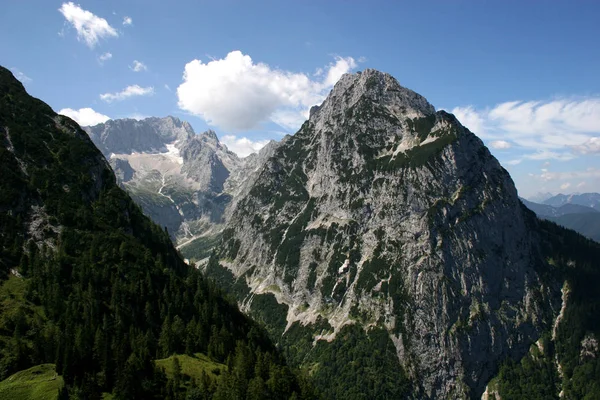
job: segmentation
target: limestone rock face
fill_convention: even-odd
[[[190,244],[197,238],[218,233],[224,221],[224,214],[232,198],[224,186],[232,173],[242,169],[246,162],[238,157],[221,144],[213,130],[196,134],[189,123],[170,116],[163,118],[148,118],[140,121],[129,119],[108,121],[103,124],[85,128],[92,140],[108,159],[120,183],[151,218],[160,225],[166,227],[175,241],[180,244]],[[237,190],[230,183],[228,190]]]
[[[535,218],[521,206],[513,181],[480,140],[449,113],[438,111],[423,97],[403,87],[392,76],[373,70],[343,76],[320,107],[314,108],[298,133],[265,150],[266,158],[255,166],[245,186],[239,184],[226,226],[220,262],[250,288],[250,295],[238,299],[247,310],[257,294],[273,293],[278,302],[288,306],[286,330],[296,323],[309,327],[321,317],[333,327],[326,335],[315,332],[315,340],[332,340],[342,327],[355,323],[367,331],[375,326],[385,328],[394,344],[399,361],[416,384],[415,393],[424,398],[480,398],[487,383],[505,357],[520,358],[551,322],[560,307],[560,288],[545,286],[536,272],[536,266],[544,263],[530,227]]]

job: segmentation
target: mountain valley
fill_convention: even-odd
[[[3,351],[1,378],[29,376],[28,368],[57,371],[69,393],[111,393],[119,398],[199,391],[209,398],[289,398],[560,398],[591,398],[598,393],[599,360],[600,244],[537,217],[525,205],[553,218],[590,210],[572,199],[541,206],[521,201],[510,176],[480,140],[449,112],[437,111],[424,97],[404,87],[388,74],[370,69],[342,76],[321,106],[311,108],[310,116],[297,133],[267,145],[258,153],[241,159],[220,142],[213,130],[196,134],[189,124],[174,117],[112,120],[83,129],[27,94],[6,69],[1,74],[3,176],[7,176],[1,207],[3,288],[0,292]],[[182,384],[177,365],[185,371],[209,371]],[[225,291],[245,315],[224,299],[212,281]],[[23,303],[13,317],[15,295]],[[21,335],[44,328],[44,336]],[[138,375],[141,387],[126,387]],[[100,348],[108,349],[98,366]],[[181,254],[198,268],[186,266]],[[163,365],[162,376],[151,365]]]

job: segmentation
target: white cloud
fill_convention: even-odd
[[[600,137],[591,137],[585,142],[579,145],[572,146],[573,149],[578,152],[584,154],[600,154]]]
[[[498,141],[494,141],[490,142],[490,146],[495,149],[508,149],[512,147],[512,146],[509,142],[502,140],[496,140]]]
[[[456,107],[451,111],[457,118],[462,124],[474,133],[482,137],[486,137],[485,125],[485,121],[480,112],[478,112],[475,108],[471,106],[465,107]]]
[[[10,70],[14,75],[16,79],[17,79],[23,83],[23,84],[27,83],[32,82],[32,79],[26,75],[21,71],[18,68],[12,67],[11,66]]]
[[[150,116],[138,113],[134,113],[129,115],[125,118],[134,119],[140,121],[145,119],[150,118]]]
[[[262,148],[269,143],[269,140],[265,140],[253,141],[245,137],[237,137],[233,135],[224,135],[220,140],[228,149],[236,153],[240,157],[245,157],[252,153],[258,152]]]
[[[539,179],[545,181],[556,181],[573,180],[577,180],[589,178],[600,178],[600,170],[591,167],[583,171],[550,172],[543,172],[539,175],[532,174],[531,176]]]
[[[133,60],[133,65],[129,67],[129,68],[135,72],[147,71],[148,68],[147,67],[144,63],[137,60]]]
[[[314,79],[303,73],[297,73],[273,68],[263,63],[254,63],[251,57],[238,51],[232,51],[224,59],[214,59],[206,63],[199,60],[194,60],[186,64],[182,83],[177,90],[180,108],[193,114],[200,116],[210,124],[217,125],[228,131],[241,131],[256,128],[260,123],[270,119],[288,129],[297,129],[305,118],[306,113],[311,106],[321,103],[332,86],[342,74],[349,71],[357,65],[353,58],[336,57],[334,62],[326,67],[319,79]]]
[[[542,150],[537,152],[523,155],[521,158],[511,160],[507,162],[504,162],[504,164],[511,165],[515,165],[519,164],[524,160],[546,160],[551,159],[561,161],[568,161],[573,159],[575,157],[569,153],[564,153],[545,150]],[[544,172],[548,170],[546,168],[542,168],[542,169],[540,169]],[[545,166],[550,164],[547,161],[544,165]]]
[[[125,26],[132,25],[132,18],[128,16],[125,16],[123,19],[122,25],[123,24]]]
[[[600,140],[596,138],[600,132],[600,97],[594,97],[583,99],[558,99],[547,101],[512,101],[499,104],[492,108],[478,110],[471,106],[454,108],[451,112],[468,128],[481,137],[490,140],[509,141],[523,148],[538,150],[570,151],[572,148],[585,153],[600,152]]]
[[[91,108],[83,108],[76,110],[69,108],[64,108],[57,113],[67,116],[76,121],[79,125],[84,126],[93,126],[105,122],[111,118],[98,112],[97,112]]]
[[[108,52],[102,54],[98,57],[98,61],[102,64],[106,61],[110,60],[112,57],[112,53]]]
[[[115,37],[119,37],[117,32],[104,18],[98,17],[89,11],[82,9],[79,5],[75,5],[72,1],[67,3],[63,3],[59,10],[65,18],[77,31],[77,37],[79,41],[83,41],[88,47],[93,48],[102,38]]]
[[[574,156],[570,154],[566,153],[562,153],[546,150],[542,150],[544,151],[539,151],[535,153],[524,155],[523,157],[530,160],[545,160],[552,159],[560,161],[568,161],[574,158]]]
[[[153,87],[141,87],[138,85],[131,85],[119,92],[113,93],[106,93],[100,95],[101,100],[106,102],[119,101],[132,97],[137,96],[144,96],[151,95],[155,92]]]
[[[560,187],[561,190],[565,190],[569,188],[571,185],[571,184],[567,182],[567,183],[562,184]]]
[[[576,185],[576,188],[580,189],[586,185],[586,182],[584,181],[582,181]]]
[[[270,118],[271,120],[280,126],[291,131],[297,130],[308,117],[308,112],[299,112],[298,110],[290,109],[281,109],[273,112]]]
[[[337,56],[335,58],[335,63],[330,63],[328,67],[327,77],[326,78],[324,84],[327,87],[332,87],[341,77],[341,76],[355,68],[356,68],[357,64],[353,58],[351,57],[344,58]]]

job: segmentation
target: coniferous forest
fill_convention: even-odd
[[[217,399],[314,398],[312,392],[298,372],[289,368],[262,328],[243,315],[220,291],[199,272],[185,264],[174,248],[167,233],[149,220],[116,183],[110,167],[79,126],[70,119],[56,114],[46,104],[30,96],[8,70],[0,67],[0,252],[0,381],[16,372],[41,364],[54,364],[56,374],[64,380],[58,398],[100,398],[112,395],[116,399]],[[184,375],[180,359],[173,354],[187,355],[190,360],[202,359],[207,368],[195,376]],[[157,360],[170,358],[167,367],[159,367]]]

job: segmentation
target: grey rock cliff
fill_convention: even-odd
[[[108,159],[111,153],[120,154],[130,154],[134,152],[158,152],[165,149],[165,144],[189,139],[194,136],[194,131],[189,123],[170,116],[163,118],[150,117],[143,120],[127,119],[112,120],[90,127],[84,127],[92,140]]]
[[[251,309],[254,295],[272,293],[279,303],[288,305],[285,330],[297,323],[310,328],[321,316],[333,327],[330,333],[315,332],[315,340],[332,340],[344,325],[357,324],[367,331],[375,326],[385,327],[395,346],[398,359],[416,384],[415,393],[424,398],[478,398],[504,358],[520,358],[548,325],[561,304],[557,288],[545,286],[534,267],[545,262],[539,255],[535,237],[528,228],[534,218],[522,208],[512,180],[480,140],[450,114],[436,110],[423,96],[403,87],[390,75],[367,69],[361,73],[344,75],[321,106],[314,109],[300,131],[274,147],[249,187],[235,203],[227,228],[220,262],[250,288],[250,295],[238,299],[245,309]]]

